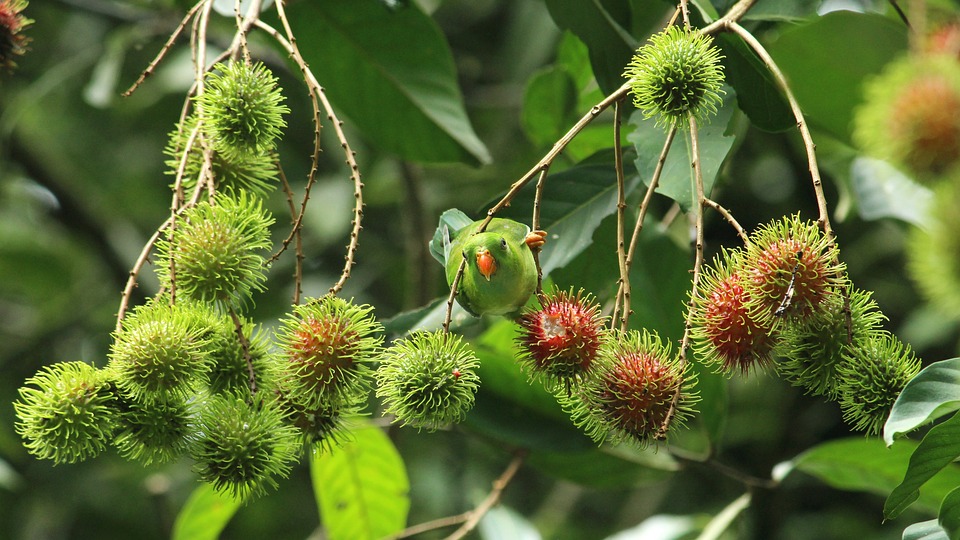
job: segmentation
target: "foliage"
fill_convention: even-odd
[[[0,536],[189,538],[308,537],[355,538],[523,535],[556,538],[852,538],[959,538],[960,472],[957,467],[957,289],[953,160],[960,151],[947,99],[896,95],[916,77],[940,74],[949,91],[960,77],[954,5],[862,2],[855,8],[827,0],[542,1],[121,1],[101,3],[0,1],[0,391],[12,405],[0,409]],[[535,259],[505,316],[472,317],[455,299],[467,267],[447,260],[443,226],[494,236],[480,247],[496,256],[500,225],[547,234],[508,239]],[[499,266],[484,258],[485,272],[470,275],[470,295],[481,296]],[[562,357],[559,373],[543,368]]]

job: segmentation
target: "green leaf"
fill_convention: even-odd
[[[409,485],[403,460],[391,441],[380,429],[368,425],[352,431],[353,439],[329,452],[314,451],[310,461],[313,486],[327,538],[334,540],[372,540],[396,533],[405,527],[409,506]]]
[[[881,160],[865,157],[857,157],[851,164],[851,182],[857,198],[860,216],[865,220],[874,220],[888,218],[896,218],[918,226],[924,226],[929,220],[929,210],[933,200],[933,194],[931,190],[914,182],[891,165]]]
[[[573,482],[583,486],[599,489],[615,489],[662,481],[679,469],[679,465],[667,453],[652,447],[644,450],[638,450],[622,445],[615,447],[592,448],[584,451],[556,452],[548,450],[541,450],[531,453],[528,459],[529,464],[552,476]]]
[[[816,16],[821,0],[767,0],[763,2],[759,2],[750,9],[745,16],[743,20],[784,21],[795,21],[799,19]]]
[[[216,540],[242,503],[241,499],[220,494],[209,484],[202,484],[193,491],[178,515],[171,534],[172,540]]]
[[[523,515],[503,505],[498,505],[487,512],[478,524],[479,533],[484,540],[540,540],[542,537],[533,524]]]
[[[956,410],[960,409],[960,358],[954,358],[933,363],[925,368],[905,386],[893,406],[889,417],[884,427],[883,439],[889,447],[897,435],[909,432],[918,427]]]
[[[722,34],[716,38],[715,42],[721,49],[725,58],[723,63],[726,80],[736,92],[738,106],[748,117],[755,126],[766,131],[775,132],[790,129],[796,127],[796,121],[788,104],[774,81],[767,68],[740,37],[728,34]]]
[[[627,29],[632,27],[630,6],[625,2],[614,0],[546,0],[546,4],[554,21],[561,29],[568,30],[581,39],[588,47],[591,63],[598,83],[605,93],[611,92],[623,84],[622,72],[639,44]],[[649,9],[644,12],[651,12],[655,9]]]
[[[577,101],[577,89],[571,76],[565,69],[553,66],[542,69],[529,80],[524,96],[524,103],[521,116],[521,122],[525,132],[532,142],[539,146],[549,146],[563,135],[575,121],[573,117]]]
[[[490,161],[489,152],[475,134],[465,111],[451,52],[441,31],[430,17],[420,10],[416,2],[406,2],[396,9],[388,9],[378,0],[356,0],[348,2],[295,2],[288,7],[288,17],[298,40],[299,48],[333,103],[347,115],[374,145],[412,161],[485,163]]]
[[[786,76],[794,93],[810,123],[829,132],[842,141],[850,143],[851,122],[855,108],[861,101],[861,86],[866,79],[880,71],[888,61],[907,49],[906,29],[903,24],[877,14],[834,11],[805,24],[784,30],[777,41],[770,45],[769,52]]]
[[[926,435],[910,458],[908,468],[902,481],[889,495],[884,506],[884,515],[889,519],[894,519],[919,497],[920,487],[941,470],[960,456],[960,415],[955,415],[948,420],[932,428]]]
[[[915,523],[905,528],[902,536],[902,540],[948,540],[948,536],[936,519]]]
[[[709,122],[698,126],[701,167],[705,195],[709,197],[721,166],[733,145],[735,137],[726,133],[733,116],[733,106],[734,92],[726,86],[723,103],[718,112]],[[680,129],[675,137],[663,168],[657,191],[679,203],[684,212],[688,212],[695,205],[692,178],[692,158],[688,131]],[[637,154],[636,169],[646,184],[651,179],[667,136],[666,129],[656,125],[654,119],[644,119],[642,113],[636,111],[631,115],[630,123],[635,129],[626,137],[634,145]]]
[[[880,440],[860,437],[852,437],[827,442],[810,449],[790,461],[779,464],[774,468],[774,478],[781,480],[796,470],[809,474],[838,489],[872,493],[885,496],[895,488],[903,477],[910,457],[918,444],[908,440],[887,449]],[[960,467],[951,466],[943,469],[926,483],[917,501],[917,505],[930,512],[935,512],[946,495],[960,484]]]
[[[941,505],[938,518],[938,523],[951,540],[956,540],[960,539],[960,487],[950,492],[944,499]]]

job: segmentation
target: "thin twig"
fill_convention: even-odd
[[[616,251],[620,273],[618,298],[615,304],[622,305],[622,314],[620,324],[620,330],[624,333],[627,329],[631,312],[630,303],[630,296],[631,292],[630,281],[626,264],[626,253],[624,233],[625,224],[626,192],[623,164],[622,148],[620,142],[622,106],[623,100],[614,103],[614,148],[617,194],[617,236]],[[615,315],[611,324],[615,324],[616,317]]]
[[[699,282],[703,258],[704,237],[703,216],[703,210],[705,203],[705,197],[700,159],[699,138],[696,119],[693,114],[689,114],[688,118],[691,142],[692,166],[694,175],[695,195],[695,202],[693,210],[695,214],[695,255],[691,290],[687,313],[685,318],[684,331],[680,346],[679,357],[682,367],[686,367],[692,324],[691,318],[699,295]],[[665,438],[680,399],[683,387],[682,383],[677,385],[670,407],[659,429],[658,438]]]
[[[776,80],[778,86],[785,96],[794,115],[798,129],[803,140],[808,162],[808,166],[812,180],[819,213],[818,224],[831,243],[834,241],[834,235],[830,223],[826,200],[823,191],[822,183],[815,151],[815,145],[812,139],[801,109],[784,75],[767,51],[754,36],[735,21],[731,20],[724,23],[724,28],[728,28],[744,40],[762,60]]]
[[[148,65],[133,84],[125,91],[121,95],[124,97],[128,97],[133,94],[154,71],[159,64],[164,58],[196,13],[206,0],[201,0],[189,10],[165,43],[158,54]]]
[[[715,201],[709,198],[705,198],[704,203],[717,211],[735,230],[745,245],[750,243],[748,235],[744,230],[739,223],[727,209]]]
[[[257,391],[257,387],[256,376],[253,364],[253,360],[250,351],[250,343],[244,333],[244,326],[243,322],[239,317],[233,308],[228,308],[228,312],[234,324],[237,337],[243,352],[243,356],[248,372],[248,383],[251,395],[255,395]]]
[[[339,279],[329,290],[329,294],[336,294],[340,292],[348,279],[354,262],[362,226],[363,204],[362,191],[363,185],[355,154],[350,145],[343,130],[343,123],[338,118],[324,91],[300,53],[285,13],[282,1],[277,1],[276,5],[278,16],[282,23],[287,36],[286,38],[270,25],[258,20],[256,24],[274,37],[277,41],[291,56],[300,68],[311,93],[318,100],[331,123],[345,156],[345,161],[350,170],[350,175],[354,185],[354,213],[352,221],[352,228],[345,258],[345,263]],[[315,145],[314,162],[310,174],[311,180],[315,175],[315,171],[318,160],[319,150],[320,125],[318,117],[315,124]],[[302,219],[304,208],[298,217],[298,226]]]
[[[524,462],[526,457],[526,451],[520,450],[515,453],[513,458],[503,473],[493,483],[493,487],[491,491],[483,501],[474,510],[470,512],[470,518],[459,528],[446,538],[446,540],[458,540],[464,537],[472,531],[487,512],[499,503],[502,494]]]
[[[302,236],[300,232],[300,228],[295,228],[293,234],[295,241],[295,259],[294,286],[293,305],[299,304],[300,298],[302,292],[303,270],[303,264],[304,256],[302,246]],[[282,188],[285,194],[291,216],[292,223],[296,222],[298,217],[297,210],[294,203],[294,195],[291,187],[283,169],[277,160],[278,174],[281,182]],[[278,258],[284,250],[285,246],[266,263],[269,264]]]
[[[442,328],[444,333],[448,333],[452,318],[452,313],[454,300],[467,264],[467,253],[461,250],[462,259],[450,288],[450,292],[446,304],[446,313]]]
[[[677,448],[671,447],[668,451],[672,457],[684,464],[710,468],[748,488],[774,489],[779,486],[779,482],[770,478],[764,478],[751,475],[733,467],[718,461],[711,456],[704,459],[694,456],[689,453]]]
[[[536,184],[531,227],[533,231],[540,231],[541,215],[542,197],[549,165],[547,165],[541,170]],[[540,261],[540,247],[532,250],[535,265],[537,272],[536,296],[542,300],[543,292],[543,273]]]

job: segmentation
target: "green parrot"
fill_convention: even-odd
[[[483,221],[472,221],[461,211],[453,209],[445,211],[430,246],[433,256],[444,264],[448,285],[452,286],[461,262],[466,259],[465,269],[458,287],[456,299],[465,310],[476,317],[485,314],[513,316],[518,313],[536,289],[537,272],[532,251],[542,248],[547,234],[543,231],[531,231],[529,227],[513,220],[498,218],[492,219],[483,232],[477,232]]]

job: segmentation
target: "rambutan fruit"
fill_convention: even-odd
[[[672,352],[670,344],[662,341],[656,333],[643,330],[620,335],[603,349],[599,358],[596,375],[588,380],[569,396],[559,395],[560,402],[570,411],[575,423],[583,428],[591,438],[599,442],[609,439],[615,442],[630,441],[642,447],[666,437],[668,430],[683,424],[693,411],[692,407],[699,397],[692,391],[695,381],[694,376]]]
[[[906,243],[907,265],[908,274],[916,284],[924,299],[946,316],[960,320],[960,237],[957,233],[960,229],[960,214],[956,211],[960,204],[960,179],[954,178],[937,187],[927,217],[927,221],[923,227],[916,227],[911,231]]]
[[[844,360],[837,369],[837,375],[840,381],[840,405],[845,421],[858,431],[863,431],[870,435],[877,435],[882,428],[896,399],[907,383],[920,372],[921,362],[912,352],[910,348],[889,332],[878,332],[873,338],[864,341],[844,354]]]
[[[847,292],[848,296],[837,294],[830,297],[823,315],[804,325],[791,325],[782,329],[774,354],[777,358],[777,371],[788,381],[805,389],[813,395],[823,395],[832,400],[839,399],[841,378],[837,373],[844,361],[844,357],[876,337],[882,330],[882,325],[885,318],[869,292],[850,287]]]
[[[384,413],[396,415],[396,421],[419,429],[436,430],[447,425],[460,422],[473,406],[480,380],[476,372],[479,362],[474,352],[456,335],[437,331],[433,332],[417,332],[396,341],[385,351],[376,374],[378,383],[377,396],[383,399]]]
[[[742,283],[742,252],[725,250],[716,257],[711,265],[704,267],[698,294],[693,300],[690,314],[692,346],[695,353],[704,363],[716,366],[727,374],[737,373],[745,374],[753,368],[762,368],[771,363],[771,352],[778,339],[770,325],[757,322],[748,310],[750,298]]]
[[[527,309],[517,321],[521,329],[516,341],[520,349],[518,360],[533,377],[544,381],[551,387],[558,385],[568,388],[570,384],[580,381],[589,374],[593,361],[609,334],[600,307],[589,294],[559,291],[546,296],[541,300],[542,306],[538,309]]]
[[[177,395],[170,395],[159,398],[142,401],[135,400],[119,395],[117,400],[120,412],[118,416],[114,445],[121,456],[148,465],[172,461],[185,453],[191,436],[196,430],[195,410],[190,399]]]
[[[25,0],[0,0],[0,69],[11,70],[16,66],[15,58],[25,53],[29,39],[21,32],[34,21],[25,17],[22,13],[29,3]]]
[[[355,304],[351,301],[329,295],[294,307],[293,314],[282,320],[278,335],[281,350],[278,371],[278,385],[285,398],[294,404],[307,410],[315,410],[347,404],[365,398],[370,388],[370,363],[379,357],[381,350],[383,326],[374,318],[372,306]]]
[[[877,76],[865,85],[865,102],[856,112],[854,124],[854,140],[866,153],[889,161],[921,181],[933,181],[956,169],[960,161],[960,65],[954,55],[935,55],[919,56],[911,55],[892,62]]]
[[[837,248],[814,221],[802,221],[797,214],[758,227],[750,236],[750,242],[746,245],[739,266],[739,278],[747,298],[745,302],[751,318],[759,324],[777,330],[781,321],[802,324],[822,315],[826,310],[828,298],[844,289],[848,281],[845,264],[839,261]]]

